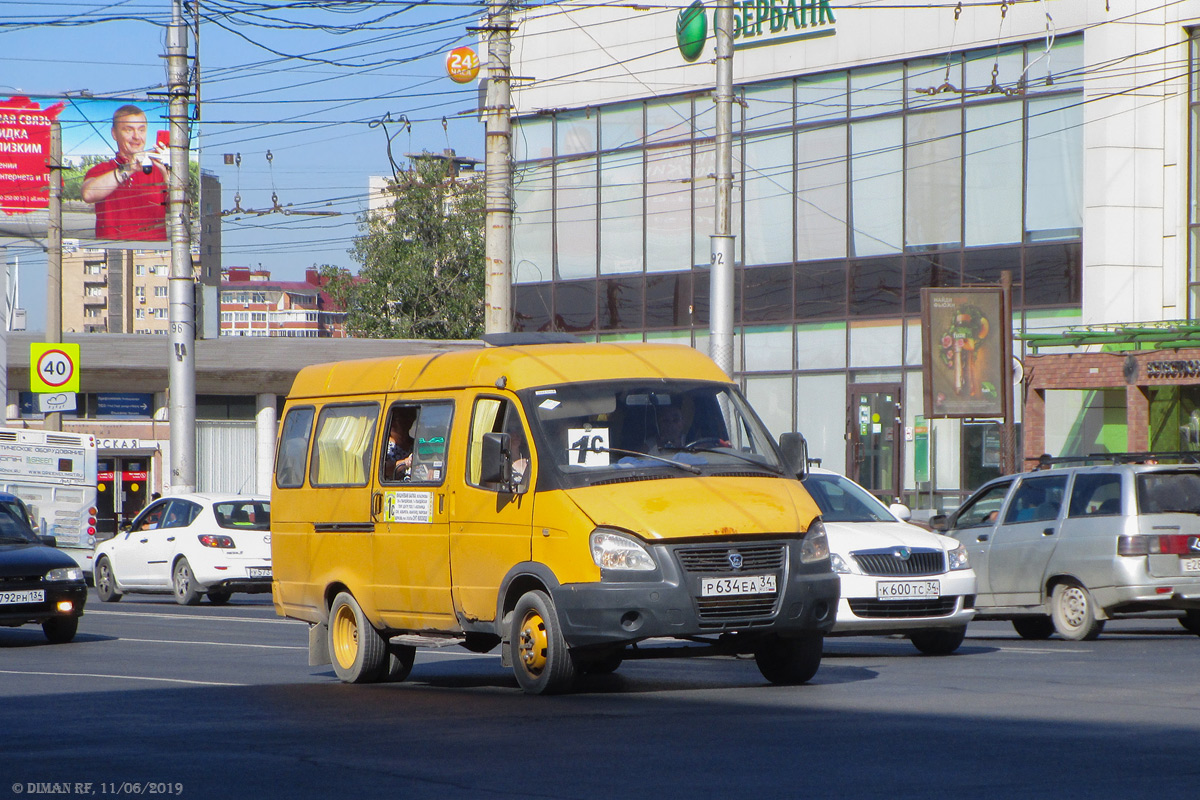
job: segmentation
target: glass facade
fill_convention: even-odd
[[[772,433],[808,428],[815,412],[804,399],[814,387],[846,387],[886,369],[920,384],[918,340],[921,288],[996,284],[1005,269],[1013,275],[1015,310],[1079,308],[1081,300],[1082,170],[1082,36],[1057,38],[1053,51],[1054,79],[1025,80],[1026,66],[1044,56],[1045,42],[969,51],[739,86],[735,115],[733,219],[737,246],[736,309],[739,375],[751,395],[764,397],[790,388],[792,393],[763,403]],[[514,122],[517,143],[514,296],[516,330],[566,330],[588,338],[668,338],[700,345],[708,334],[709,248],[714,199],[713,102],[707,92],[522,117]],[[845,425],[842,403],[828,403],[821,415],[838,414],[837,432]],[[839,470],[845,454],[825,452],[826,465]],[[1200,108],[1200,90],[1193,90],[1194,109]],[[1192,223],[1200,230],[1194,197]]]

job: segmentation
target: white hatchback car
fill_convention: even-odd
[[[841,580],[841,596],[832,635],[905,634],[923,654],[946,655],[955,651],[964,639],[967,624],[975,614],[976,575],[969,566],[966,548],[954,539],[908,524],[909,508],[898,503],[889,508],[856,483],[834,472],[811,468],[803,483],[822,512],[833,568]]]
[[[147,506],[126,529],[95,547],[94,580],[100,601],[117,602],[125,592],[173,593],[178,604],[196,605],[205,594],[213,604],[226,603],[234,592],[261,593],[271,590],[270,502],[268,497],[225,494],[182,494],[160,499]]]

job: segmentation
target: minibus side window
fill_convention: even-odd
[[[282,430],[275,472],[277,485],[281,488],[297,488],[303,485],[304,474],[309,442],[315,410],[311,407],[298,407],[290,410],[285,418]]]
[[[514,480],[520,484],[526,477],[529,455],[523,427],[515,405],[509,401],[497,398],[480,398],[476,403],[472,416],[470,440],[468,448],[469,484],[498,491],[502,488],[498,485],[484,484],[480,481],[482,467],[482,442],[485,432],[508,433],[513,451]]]
[[[385,483],[441,483],[445,474],[447,444],[453,408],[449,402],[393,406],[388,416],[388,421],[380,448],[380,482]]]
[[[310,471],[310,483],[314,486],[365,486],[369,475],[374,431],[379,415],[378,404],[363,405],[326,406],[319,415]]]

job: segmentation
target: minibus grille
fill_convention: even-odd
[[[717,575],[746,574],[764,570],[781,570],[786,562],[786,545],[777,543],[767,544],[728,545],[681,548],[676,551],[681,566],[688,572],[713,576]],[[730,556],[734,554],[741,555],[741,566],[737,569],[733,568]]]
[[[788,552],[786,544],[774,542],[679,547],[675,551],[677,558],[684,571],[698,578],[773,573],[777,576],[776,592],[760,594],[710,597],[699,596],[699,580],[694,586],[698,617],[701,627],[712,630],[737,627],[741,628],[770,624],[778,611],[779,592],[784,584]],[[733,563],[740,563],[736,569]]]
[[[853,613],[860,618],[877,619],[888,619],[938,617],[949,616],[955,612],[958,596],[947,596],[936,599],[905,601],[882,601],[871,599],[849,599],[848,602]]]
[[[775,618],[777,594],[736,597],[696,598],[699,621],[702,627],[711,628],[735,624],[741,626],[752,624],[756,620],[766,623]]]
[[[892,548],[888,550],[852,552],[852,557],[864,574],[876,576],[912,576],[941,574],[946,571],[944,552],[936,549],[908,550],[908,558],[903,558],[901,553],[897,552],[899,548]]]

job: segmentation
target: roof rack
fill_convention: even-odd
[[[513,332],[484,334],[481,338],[486,344],[496,347],[522,346],[544,344],[569,344],[582,343],[581,339],[573,334],[562,332]]]
[[[1027,457],[1023,461],[1040,466],[1073,466],[1095,464],[1163,463],[1200,463],[1200,452],[1194,451],[1144,451],[1146,452],[1097,453],[1081,456],[1070,456],[1048,457],[1043,456]]]

